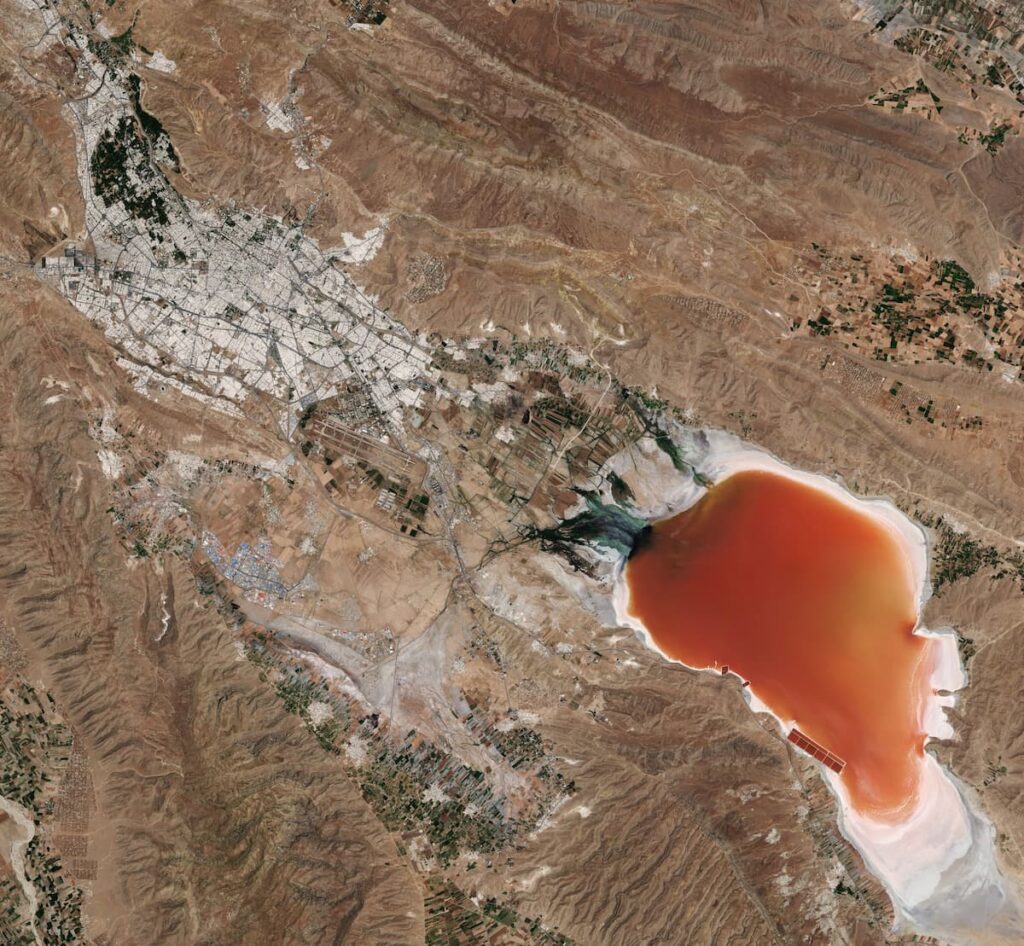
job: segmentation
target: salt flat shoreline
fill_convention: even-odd
[[[934,904],[949,898],[992,888],[987,900],[1001,905],[1005,896],[992,845],[994,830],[971,806],[958,782],[927,750],[922,757],[919,791],[905,817],[897,822],[874,820],[854,810],[841,778],[823,765],[821,770],[838,803],[840,831],[860,852],[870,870],[882,881],[897,908],[898,920],[925,929]],[[885,497],[861,498],[828,476],[801,471],[725,432],[706,430],[700,457],[686,457],[705,476],[716,483],[738,472],[758,470],[784,476],[820,491],[879,523],[893,536],[903,551],[916,608],[914,633],[935,643],[922,651],[922,660],[929,660],[927,685],[920,685],[920,725],[927,741],[956,738],[945,711],[956,704],[956,694],[967,682],[953,629],[931,630],[922,624],[922,611],[930,595],[927,534]],[[663,653],[642,621],[629,610],[630,594],[625,575],[627,559],[623,558],[616,567],[611,598],[618,624],[634,630],[649,648],[667,660],[698,672],[720,672],[714,667],[692,667]],[[650,520],[664,519],[694,505],[707,490],[694,484],[677,492],[662,509],[648,511]],[[777,716],[750,687],[742,689],[750,710],[772,716],[786,736],[796,721]]]

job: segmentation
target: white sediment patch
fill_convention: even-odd
[[[160,50],[156,50],[152,55],[146,64],[147,68],[169,74],[176,72],[176,62],[163,54]]]
[[[120,457],[111,450],[102,449],[97,452],[102,471],[107,478],[113,480],[119,478],[123,472],[123,465]]]
[[[927,932],[944,935],[954,942],[972,942],[974,933],[998,926],[1014,943],[1022,932],[1016,900],[1007,888],[996,863],[993,826],[972,807],[964,786],[927,751],[922,758],[918,793],[900,822],[880,821],[854,810],[842,778],[822,765],[824,777],[838,799],[840,828],[891,894],[900,921]],[[930,595],[927,534],[887,499],[858,497],[827,476],[802,472],[724,432],[708,431],[688,437],[682,453],[698,471],[715,483],[741,471],[761,470],[785,476],[819,490],[881,524],[903,549],[918,621],[914,633],[932,641],[922,652],[929,685],[923,686],[919,718],[927,739],[950,739],[956,737],[945,710],[955,704],[955,692],[967,684],[952,629],[929,630],[920,623],[922,607]],[[678,664],[659,649],[645,626],[630,610],[624,562],[618,567],[612,599],[618,623],[634,629],[649,648]],[[670,506],[640,511],[650,518],[662,518],[692,506],[706,492],[702,487],[676,484]],[[795,721],[779,717],[748,686],[742,691],[752,711],[771,715],[787,735]],[[690,667],[699,671],[719,672],[717,668]]]
[[[310,723],[315,727],[319,727],[333,718],[334,714],[331,705],[324,701],[313,701],[308,706],[307,711]]]
[[[162,621],[161,628],[157,636],[154,638],[155,642],[160,642],[165,636],[170,624],[171,615],[167,607],[167,595],[165,591],[161,596]]]
[[[363,263],[372,260],[383,244],[386,233],[386,219],[380,226],[368,230],[362,237],[346,232],[341,234],[343,246],[329,251],[341,261],[357,263]]]
[[[28,847],[35,836],[36,830],[35,822],[30,811],[12,800],[0,796],[0,809],[21,829],[23,836],[13,841],[8,852],[4,852],[9,860],[12,871],[22,890],[26,903],[26,909],[35,942],[42,946],[42,940],[36,925],[38,902],[38,894],[35,886],[29,878],[26,871],[25,856]]]
[[[353,736],[345,746],[344,750],[347,758],[351,764],[357,767],[361,767],[365,764],[369,757],[368,747],[364,741],[358,736]]]

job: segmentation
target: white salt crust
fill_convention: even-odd
[[[1010,936],[1018,935],[1017,916],[996,863],[993,845],[994,830],[984,817],[972,809],[961,784],[927,751],[921,760],[920,791],[899,823],[876,821],[854,810],[840,776],[822,765],[822,772],[840,804],[839,826],[889,892],[897,909],[898,923],[964,937],[963,942],[973,941],[968,929],[998,915],[1000,927],[1009,922]],[[704,431],[685,444],[684,453],[698,471],[716,483],[740,471],[761,470],[785,476],[821,491],[881,524],[894,538],[904,552],[917,609],[916,634],[934,641],[921,658],[930,661],[929,684],[922,696],[921,722],[928,739],[951,739],[955,735],[944,711],[955,704],[955,693],[968,682],[960,661],[955,634],[951,629],[931,630],[920,624],[921,609],[929,596],[927,535],[887,499],[858,497],[830,478],[800,471],[723,431]],[[634,629],[649,648],[678,664],[659,649],[643,623],[630,610],[623,561],[613,587],[613,604],[619,625]],[[692,506],[706,490],[698,486],[680,488],[677,484],[668,507],[647,512],[658,519]],[[752,711],[771,715],[787,734],[795,723],[774,714],[749,686],[742,691]],[[691,670],[719,672],[714,668],[696,667]],[[957,903],[969,917],[957,915]]]

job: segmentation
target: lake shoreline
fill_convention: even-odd
[[[900,920],[922,929],[935,926],[928,919],[937,903],[957,895],[962,887],[987,890],[986,903],[1000,905],[1005,897],[992,846],[993,828],[970,804],[964,788],[929,751],[923,752],[918,793],[905,817],[896,822],[874,820],[855,811],[839,775],[824,766],[819,767],[837,802],[839,827],[889,892]],[[757,470],[777,474],[823,492],[882,526],[897,542],[907,564],[916,611],[913,633],[936,643],[922,650],[921,660],[932,657],[925,684],[921,686],[919,671],[913,676],[920,690],[920,724],[926,742],[956,738],[945,711],[956,705],[956,694],[967,682],[953,629],[928,629],[921,618],[930,593],[928,535],[885,497],[862,498],[827,476],[800,471],[722,431],[707,431],[701,456],[691,460],[698,472],[716,484],[738,472]],[[643,622],[630,611],[630,593],[625,570],[635,548],[618,562],[613,578],[612,603],[618,624],[635,631],[647,647],[665,659],[696,672],[721,673],[717,667],[694,667],[663,652]],[[664,519],[690,508],[706,493],[704,487],[682,488],[665,507],[647,511],[649,523]],[[778,715],[747,685],[742,692],[752,711],[772,716],[784,737],[795,723]],[[945,902],[939,912],[949,912]]]

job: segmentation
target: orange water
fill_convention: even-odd
[[[637,549],[626,567],[631,612],[641,620],[662,652],[695,668],[728,667],[749,682],[754,692],[774,713],[847,762],[841,776],[855,809],[877,819],[898,819],[916,797],[924,740],[921,711],[934,654],[934,641],[912,634],[917,612],[908,566],[898,541],[882,524],[821,491],[777,474],[753,471],[734,474],[710,489],[693,507],[654,525],[647,542]]]

